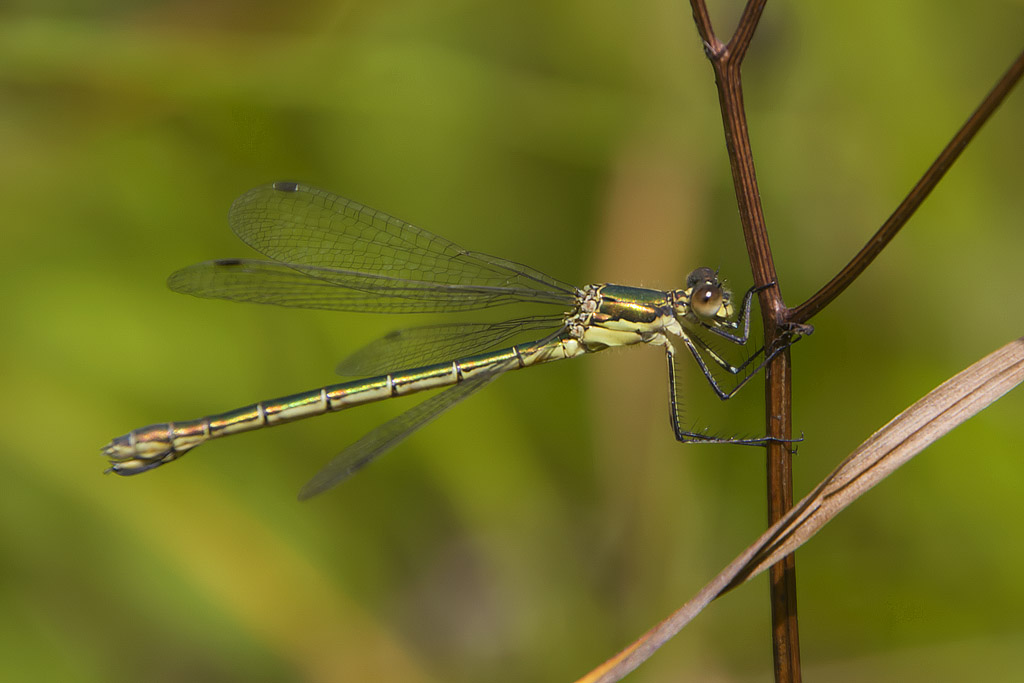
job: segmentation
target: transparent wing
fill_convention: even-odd
[[[169,288],[177,292],[203,297],[295,307],[345,311],[389,313],[450,312],[482,308],[521,301],[557,303],[567,307],[572,305],[575,297],[548,292],[537,293],[531,290],[468,285],[444,285],[395,279],[322,267],[315,267],[248,259],[221,259],[192,265],[172,273],[167,282]]]
[[[508,342],[521,333],[532,330],[550,331],[562,324],[562,318],[554,316],[539,316],[492,323],[460,323],[436,325],[396,330],[360,349],[339,363],[335,371],[340,375],[357,377],[379,375],[462,358],[493,349]]]
[[[231,207],[228,220],[234,232],[250,246],[285,267],[317,280],[362,292],[370,296],[391,296],[431,301],[452,295],[461,300],[458,307],[430,310],[460,310],[516,301],[545,301],[562,304],[573,300],[577,289],[529,267],[486,254],[467,251],[452,242],[396,218],[331,193],[295,183],[280,182],[254,188],[237,199]],[[261,262],[232,259],[201,264],[174,274],[171,280],[190,294],[221,297],[222,291],[207,284],[226,276],[222,268]],[[245,285],[252,287],[270,269],[265,266],[241,271],[251,279],[243,282],[239,275],[232,275],[234,300],[254,300],[237,296]],[[271,284],[282,277],[275,273]]]
[[[301,488],[298,499],[305,500],[337,485],[421,428],[445,411],[484,387],[500,374],[499,370],[492,374],[464,381],[431,397],[398,416],[374,429],[356,442],[346,448],[332,460]]]

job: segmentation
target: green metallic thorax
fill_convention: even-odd
[[[680,326],[673,314],[673,307],[665,291],[607,284],[598,288],[600,303],[590,319],[590,324],[583,336],[584,343],[593,350],[604,347],[629,345],[644,342],[651,342],[653,337],[663,335],[665,331],[675,331]]]

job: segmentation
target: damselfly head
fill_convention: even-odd
[[[707,267],[702,267],[691,272],[687,279],[687,288],[677,302],[677,312],[682,313],[691,312],[699,318],[706,321],[723,320],[730,318],[733,312],[731,304],[731,293],[719,281],[715,271]],[[678,310],[683,308],[688,310]]]

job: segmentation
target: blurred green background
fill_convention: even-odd
[[[0,474],[0,678],[24,681],[566,681],[583,674],[686,600],[764,527],[763,457],[756,449],[678,446],[668,428],[663,357],[656,349],[622,351],[510,374],[339,488],[304,505],[294,501],[299,486],[344,445],[408,405],[398,401],[209,444],[175,465],[133,479],[104,476],[99,448],[113,436],[152,422],[186,419],[329,383],[336,361],[388,330],[427,320],[311,312],[198,300],[168,292],[163,281],[177,267],[209,258],[251,255],[227,228],[226,211],[237,194],[272,179],[300,179],[376,206],[475,249],[522,261],[573,283],[614,281],[670,289],[697,265],[719,266],[737,291],[750,286],[711,75],[685,2],[648,2],[92,2],[9,0],[0,12],[0,195],[3,204]],[[831,277],[876,229],[1021,49],[1024,3],[944,3],[770,3],[744,70],[751,132],[783,294],[795,306]],[[1018,390],[952,434],[850,509],[798,554],[803,661],[812,680],[1020,680],[1024,673],[1023,392]],[[795,463],[800,497],[873,430],[953,373],[1023,333],[1024,93],[1016,92],[901,235],[859,282],[814,321],[818,331],[795,348],[795,425],[806,437]],[[767,583],[763,577],[720,600],[630,680],[770,680]],[[721,405],[697,376],[685,383],[688,418],[721,432],[759,433],[760,385]],[[726,35],[741,5],[715,6],[720,35]]]

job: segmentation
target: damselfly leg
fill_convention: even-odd
[[[679,337],[690,352],[708,383],[721,400],[727,400],[731,398],[762,370],[777,354],[782,352],[794,342],[793,335],[787,335],[781,344],[777,345],[755,368],[742,377],[732,388],[727,390],[722,387],[704,358],[704,353],[719,367],[732,375],[738,375],[764,354],[764,346],[760,348],[738,365],[734,365],[724,358],[693,330],[689,331],[684,328]],[[675,362],[675,349],[670,343],[666,348],[669,377],[671,423],[676,437],[680,442],[725,443],[744,445],[761,445],[778,440],[770,437],[745,438],[737,437],[721,437],[683,429],[679,417],[681,403],[678,396]],[[734,344],[743,345],[748,342],[751,309],[753,295],[774,285],[770,284],[751,288],[746,292],[742,301],[740,315],[735,320],[688,318],[688,322],[696,322],[700,329],[709,331]],[[732,332],[742,328],[742,333]],[[698,288],[692,296],[700,293]]]

